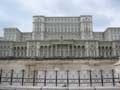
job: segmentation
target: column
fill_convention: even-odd
[[[62,56],[62,45],[60,45],[60,56]]]
[[[117,52],[116,54],[117,51],[115,43],[113,43],[112,48],[112,56],[117,56]]]
[[[85,47],[85,55],[83,56],[88,57],[89,55],[89,47],[88,42],[86,42]]]
[[[30,55],[30,52],[29,43],[27,43],[27,57],[31,56]]]
[[[59,44],[57,48],[58,50],[58,56],[60,56],[60,48]]]
[[[74,57],[74,45],[72,45],[72,57]]]
[[[42,44],[42,48],[41,53],[42,53],[41,57],[45,56],[44,55],[44,46]]]
[[[46,47],[45,45],[43,49],[44,53],[44,57],[46,57]]]
[[[46,54],[47,53],[46,57],[49,57],[49,46],[47,44],[46,50],[47,48],[46,52],[47,50]]]
[[[38,58],[39,54],[39,43],[37,43],[36,50],[36,55]]]
[[[57,43],[55,46],[55,56],[57,57],[58,56],[57,47]]]
[[[52,44],[50,50],[51,48],[51,57],[53,57],[53,47]]]
[[[68,55],[68,48],[66,44],[64,47],[65,57],[69,56]]]
[[[20,46],[19,48],[19,55],[21,58],[22,54],[22,50]]]
[[[45,46],[43,44],[43,58],[45,54]]]
[[[66,46],[62,45],[62,56],[65,57],[65,47]]]
[[[70,50],[69,54],[70,56],[69,57],[73,56],[72,55],[72,45],[70,45]]]
[[[79,56],[79,46],[77,45],[76,51],[77,49],[76,53],[77,59]]]
[[[21,56],[24,57],[24,47],[21,47]]]
[[[47,57],[49,57],[49,44],[47,47]]]
[[[81,46],[79,46],[79,57],[81,57]]]
[[[104,47],[104,57],[106,57],[106,47]]]
[[[14,50],[11,48],[15,48],[10,45],[10,56],[14,56]]]
[[[77,49],[76,48],[77,46],[75,44],[74,49],[74,55],[76,58],[77,54]]]
[[[61,57],[63,57],[63,45],[61,43]]]
[[[39,57],[41,57],[41,46],[39,46]]]
[[[41,56],[43,59],[44,53],[44,46],[42,44],[41,51]]]
[[[95,54],[95,57],[98,57],[99,55],[98,45],[97,44],[95,50],[96,48],[95,52],[96,50]]]
[[[82,49],[80,45],[79,52],[79,57],[81,57],[81,55]]]
[[[104,45],[102,49],[103,57],[105,57],[105,49]]]
[[[70,48],[68,43],[67,47],[68,53],[67,54],[68,58],[70,56],[69,51],[70,53]]]
[[[85,46],[82,46],[82,57],[86,57],[89,53],[88,54],[88,49],[85,49]],[[87,52],[87,53],[86,54],[86,52]]]

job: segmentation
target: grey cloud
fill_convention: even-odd
[[[118,23],[120,18],[120,13],[118,12],[119,8],[120,1],[118,0],[12,0],[11,2],[8,0],[4,0],[4,3],[0,3],[4,5],[0,6],[1,12],[0,10],[1,15],[0,20],[0,28],[1,30],[2,26],[9,26],[7,25],[11,22],[10,26],[11,25],[15,25],[21,29],[23,31],[31,31],[32,29],[32,16],[35,15],[55,16],[65,15],[66,16],[77,16],[85,14],[93,15],[94,25],[94,29],[100,31],[102,30],[100,29],[104,29],[104,31],[107,26],[114,26],[116,23],[119,27],[120,23]],[[12,5],[15,7],[10,7],[10,5]],[[7,3],[7,4],[5,3],[6,1]],[[11,14],[10,12],[11,10]],[[118,19],[115,19],[116,18]],[[3,22],[4,21],[6,22]]]

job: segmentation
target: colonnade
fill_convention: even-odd
[[[27,48],[25,47],[14,47],[13,49],[13,53],[15,57],[26,57],[26,52]]]
[[[40,46],[38,50],[38,57],[84,57],[85,55],[85,47],[83,46],[76,46],[66,44],[64,45],[55,44],[57,45],[48,46],[50,45],[46,46]]]
[[[75,58],[90,57],[105,57],[120,56],[120,48],[117,49],[117,50],[111,46],[98,46],[98,48],[95,48],[91,50],[91,49],[88,48],[87,49],[85,45],[81,45],[67,44],[55,44],[49,45],[50,44],[46,45],[36,45],[32,47],[30,46],[14,46],[13,48],[9,47],[0,48],[0,57],[12,56],[17,57],[32,57],[47,58],[60,58],[58,57],[67,58]]]

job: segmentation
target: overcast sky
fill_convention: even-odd
[[[0,0],[0,35],[1,37],[3,32],[2,32],[4,27],[18,27],[21,31],[26,32],[31,32],[32,30],[32,16],[35,15],[56,16],[72,16],[89,15],[93,15],[93,25],[94,23],[93,30],[96,31],[103,31],[108,27],[119,27],[120,25],[120,0]]]

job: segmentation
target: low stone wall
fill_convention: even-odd
[[[23,69],[24,69],[28,71],[35,70],[35,69],[38,70],[86,70],[93,69],[91,70],[100,69],[107,69],[105,70],[109,69],[107,70],[111,69],[110,70],[114,68],[114,64],[119,61],[116,59],[55,59],[57,60],[53,59],[55,60],[49,59],[51,60],[44,60],[46,59],[41,60],[25,59],[18,59],[16,60],[0,60],[0,68],[4,69],[5,70],[16,69],[14,70],[19,71]]]

